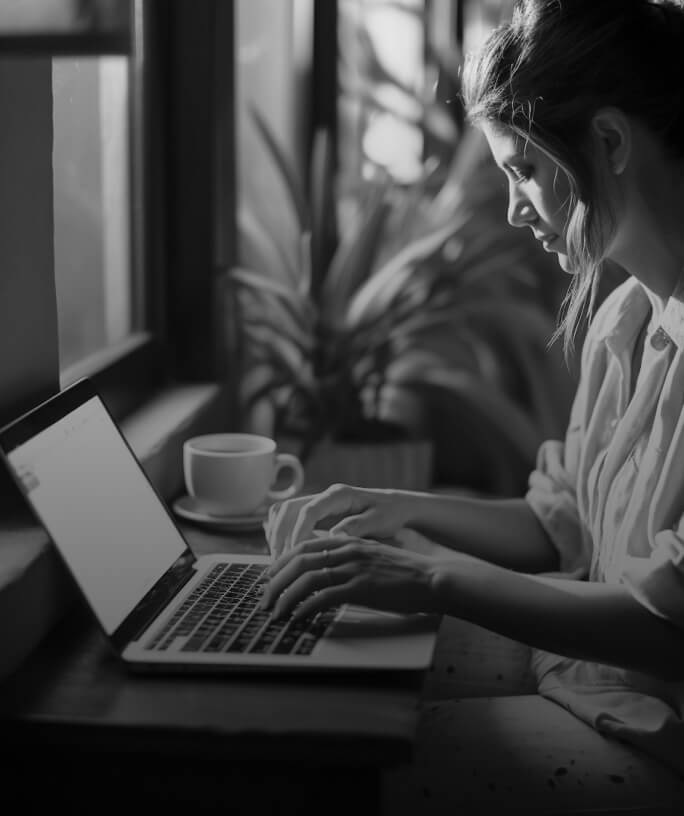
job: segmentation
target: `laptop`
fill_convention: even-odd
[[[271,613],[258,607],[262,586],[259,578],[272,559],[268,555],[220,554],[195,557],[167,506],[153,487],[91,380],[85,377],[0,430],[0,453],[40,524],[45,528],[111,647],[129,669],[143,671],[211,670],[258,671],[422,670],[430,666],[439,619],[436,615],[400,615],[346,604],[301,622],[272,619]]]

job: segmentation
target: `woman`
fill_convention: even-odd
[[[401,780],[402,802],[420,796],[421,783],[431,794],[422,804],[486,802],[486,788],[474,784],[456,750],[469,723],[480,754],[502,769],[505,745],[517,776],[506,783],[516,793],[552,797],[570,780],[577,795],[583,780],[571,768],[589,755],[605,784],[590,770],[594,799],[614,806],[617,796],[638,805],[639,774],[657,777],[661,796],[684,798],[684,790],[666,768],[684,771],[684,241],[684,126],[681,79],[684,48],[684,10],[673,0],[521,0],[511,22],[493,32],[478,55],[467,58],[463,93],[471,122],[481,127],[509,188],[508,219],[513,226],[528,227],[572,278],[561,327],[568,353],[583,313],[594,314],[583,346],[581,376],[564,442],[551,440],[542,444],[526,496],[519,500],[492,500],[335,486],[321,494],[286,503],[273,509],[266,533],[275,556],[263,601],[278,614],[304,614],[349,601],[399,611],[440,613],[469,644],[475,630],[497,651],[502,678],[515,667],[518,684],[501,690],[535,695],[515,698],[487,720],[468,715],[462,699],[425,710],[415,768]],[[592,305],[602,262],[618,263],[629,275],[593,313]],[[449,544],[452,550],[398,547],[407,527]],[[571,746],[585,746],[554,769],[551,765]],[[529,758],[542,743],[552,763]],[[326,532],[324,520],[343,517]],[[503,787],[490,779],[492,797]],[[462,696],[463,687],[455,684],[452,697]]]

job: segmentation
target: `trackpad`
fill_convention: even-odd
[[[435,627],[434,616],[422,614],[408,615],[370,609],[365,607],[350,605],[345,607],[326,633],[326,638],[364,638],[382,636],[398,636],[433,631]]]

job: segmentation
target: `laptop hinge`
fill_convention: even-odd
[[[117,650],[122,651],[128,643],[138,638],[160,612],[178,592],[195,574],[194,567],[196,558],[191,551],[187,549],[146,594],[112,635],[112,641]]]

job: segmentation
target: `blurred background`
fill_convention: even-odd
[[[145,390],[171,382],[218,381],[227,392],[226,426],[268,433],[304,458],[314,479],[415,487],[452,487],[502,495],[520,495],[542,439],[562,435],[576,379],[551,337],[568,280],[526,232],[507,226],[505,178],[492,164],[480,135],[467,125],[459,96],[462,59],[513,9],[510,0],[227,0],[186,1],[7,0],[0,10],[0,74],[22,89],[20,73],[33,63],[48,64],[52,110],[49,139],[58,360],[62,386],[82,374],[107,369],[127,409],[143,400]],[[382,464],[381,446],[401,451]],[[344,464],[345,448],[360,467]]]

